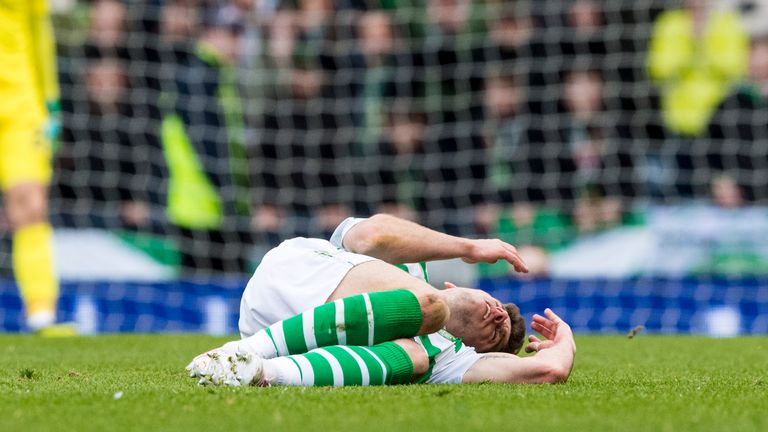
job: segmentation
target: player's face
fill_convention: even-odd
[[[448,326],[447,330],[456,336],[461,337],[464,343],[475,348],[479,352],[486,352],[499,351],[507,344],[511,330],[511,325],[508,314],[499,301],[482,290],[466,288],[451,288],[455,290],[461,290],[460,302],[452,307],[451,313],[452,319]]]

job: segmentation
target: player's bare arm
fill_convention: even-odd
[[[462,383],[492,382],[528,384],[565,383],[570,376],[576,351],[576,346],[570,326],[550,309],[545,309],[545,316],[534,315],[531,327],[547,339],[543,341],[532,334],[529,338],[529,344],[525,351],[537,353],[533,356],[522,358],[511,354],[503,353],[492,353],[486,354],[471,367],[463,377]]]
[[[506,260],[519,272],[527,272],[528,268],[519,255],[515,247],[498,239],[467,239],[453,236],[438,232],[409,221],[385,214],[377,214],[351,228],[343,240],[344,248],[350,251],[374,257],[393,264],[459,258],[469,263],[494,263],[500,260]]]

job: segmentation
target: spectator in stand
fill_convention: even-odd
[[[565,79],[565,86],[563,104],[566,114],[560,135],[569,148],[572,160],[573,176],[571,180],[574,196],[589,195],[599,190],[610,199],[619,200],[632,194],[632,187],[634,180],[634,171],[631,155],[619,146],[612,117],[605,111],[606,102],[604,93],[605,85],[601,72],[591,69],[581,69],[577,67],[568,73]]]
[[[568,73],[565,78],[563,100],[563,107],[566,113],[560,134],[562,140],[569,147],[566,151],[570,153],[573,161],[574,177],[570,179],[574,195],[599,182],[600,171],[606,149],[609,131],[605,124],[607,119],[604,110],[604,103],[603,96],[604,84],[601,74],[595,70],[585,69],[577,69]]]
[[[168,199],[167,210],[169,220],[179,229],[183,271],[190,274],[204,274],[214,272],[239,272],[244,270],[244,245],[248,240],[246,227],[239,225],[236,188],[232,174],[231,148],[235,147],[242,134],[243,123],[234,65],[238,61],[244,25],[239,15],[229,13],[225,8],[212,8],[205,13],[202,32],[187,63],[179,66],[175,81],[175,108],[164,117],[162,127],[162,141],[169,173]]]
[[[484,75],[484,54],[485,34],[474,33],[470,21],[472,6],[471,0],[427,0],[427,35],[421,42],[421,46],[416,48],[413,75],[422,89],[428,111],[430,124],[455,124],[460,127],[465,128],[470,126],[470,122],[482,119],[482,105],[481,98]]]
[[[483,95],[486,120],[484,128],[484,136],[488,152],[489,186],[491,196],[504,205],[510,204],[516,199],[528,199],[524,186],[534,179],[526,178],[527,164],[524,158],[526,151],[524,144],[529,120],[525,112],[525,87],[519,76],[497,71],[488,75]]]
[[[416,107],[422,99],[415,98],[416,92],[409,71],[413,71],[411,61],[413,57],[403,36],[407,34],[407,28],[394,26],[392,14],[381,11],[373,10],[364,13],[359,20],[357,31],[364,72],[359,74],[358,120],[359,130],[357,146],[353,155],[360,158],[361,163],[354,162],[364,187],[358,189],[355,206],[357,211],[366,214],[380,212],[395,214],[407,219],[417,220],[417,212],[424,209],[421,199],[423,160],[425,125],[426,120],[424,112]],[[373,195],[369,192],[372,188],[376,191]]]
[[[625,185],[632,184],[632,166],[629,156],[618,151],[608,117],[604,110],[603,79],[598,71],[577,65],[565,74],[561,102],[561,121],[538,127],[519,127],[516,133],[518,142],[516,150],[507,150],[506,155],[493,158],[508,161],[511,178],[504,183],[515,186],[501,194],[502,202],[507,201],[501,213],[495,220],[495,235],[526,247],[520,250],[535,263],[534,274],[546,274],[547,254],[568,244],[577,232],[590,232],[623,222],[622,197]],[[568,216],[569,204],[573,205],[573,220]]]
[[[195,37],[199,29],[197,25],[199,20],[198,13],[198,9],[184,1],[173,0],[166,3],[162,8],[160,18],[159,29],[160,35],[164,43],[173,46],[179,45]]]
[[[710,147],[707,152],[708,167],[716,172],[727,172],[733,175],[733,179],[742,191],[747,201],[764,204],[768,202],[768,182],[764,178],[768,165],[768,148],[764,145],[768,135],[768,62],[768,35],[757,38],[752,42],[749,57],[749,79],[739,84],[717,109],[709,128]]]
[[[605,21],[603,15],[600,4],[594,0],[576,0],[570,4],[567,13],[567,17],[566,21],[579,37],[590,37],[596,35],[601,31]]]
[[[625,214],[622,208],[622,204],[620,200],[614,197],[607,196],[598,187],[584,193],[577,200],[573,212],[573,222],[578,235],[590,234],[627,224],[633,224],[637,222],[636,215],[630,214]]]
[[[183,0],[171,0],[161,6],[158,27],[158,40],[153,40],[158,51],[149,54],[148,60],[157,62],[157,70],[156,75],[164,81],[163,85],[157,89],[166,91],[174,86],[166,81],[172,80],[176,75],[179,65],[187,63],[195,50],[196,39],[201,29],[199,25],[201,18],[199,8]]]
[[[279,241],[281,234],[321,237],[328,237],[336,225],[330,224],[337,219],[342,220],[348,215],[352,197],[344,188],[352,184],[348,179],[349,169],[346,165],[354,132],[352,125],[339,117],[333,106],[337,101],[316,56],[297,53],[294,57],[294,66],[290,73],[289,82],[278,90],[269,103],[276,108],[265,113],[261,123],[260,139],[251,156],[251,172],[256,186],[254,200],[254,227],[256,231],[272,233],[272,241]]]
[[[386,98],[396,91],[394,81],[396,77],[395,69],[396,43],[393,25],[389,14],[381,11],[371,11],[363,14],[358,21],[357,30],[359,46],[365,69],[358,74],[361,78],[357,84],[360,88],[357,111],[361,114],[358,124],[360,128],[359,143],[362,148],[360,152],[364,154],[374,145],[381,135],[385,120],[384,104]]]
[[[321,56],[332,55],[329,51],[333,50],[336,26],[335,17],[335,0],[296,0],[297,6],[299,31],[297,45],[297,49],[308,55],[314,56],[321,60],[326,60]]]
[[[128,59],[128,50],[126,37],[126,16],[127,12],[125,4],[118,0],[96,0],[91,7],[90,12],[88,37],[84,49],[86,56],[91,58],[107,56]]]
[[[353,183],[349,154],[357,137],[355,127],[359,122],[359,113],[354,102],[361,90],[354,83],[353,70],[364,68],[364,64],[354,50],[354,21],[358,13],[350,11],[345,1],[329,0],[298,0],[301,29],[297,46],[298,54],[314,62],[323,72],[320,98],[322,102],[320,116],[314,115],[315,119],[322,119],[319,127],[323,129],[322,144],[307,145],[308,157],[317,161],[322,165],[315,181],[320,192],[309,203],[310,213],[314,213],[313,224],[320,235],[329,236],[340,222],[348,216],[354,199],[351,187]],[[348,103],[336,103],[339,101],[348,101]]]
[[[530,4],[524,0],[515,2],[511,5],[504,4],[501,8],[491,8],[488,26],[488,34],[490,38],[492,52],[487,60],[492,61],[496,60],[504,62],[505,66],[515,67],[513,61],[530,61],[529,44],[532,38],[534,25],[529,10]]]
[[[267,43],[270,62],[273,67],[283,69],[290,68],[293,53],[294,53],[299,31],[300,15],[295,9],[282,5],[275,13],[272,21],[267,24]]]
[[[546,122],[531,120],[531,127],[527,129],[520,153],[516,159],[521,162],[514,168],[519,179],[529,181],[526,185],[527,196],[525,200],[539,205],[558,206],[572,201],[578,188],[575,175],[577,155],[585,154],[596,145],[592,135],[597,133],[596,125],[598,116],[602,111],[602,79],[598,73],[587,68],[580,70],[567,71],[561,75],[561,93],[557,109],[560,114],[556,116],[552,114],[548,115],[550,121]],[[584,175],[589,172],[588,160],[583,158]]]
[[[263,40],[264,35],[262,31],[264,23],[271,21],[274,17],[274,14],[277,7],[277,1],[272,0],[268,1],[258,0],[229,0],[227,7],[232,14],[239,15],[245,26],[245,31],[243,36],[241,54],[239,61],[240,66],[252,68],[258,66],[260,61],[262,60]]]
[[[129,35],[136,43],[131,45],[130,53],[133,64],[140,72],[133,79],[135,87],[143,98],[143,104],[159,112],[163,111],[169,103],[167,98],[175,92],[175,81],[180,65],[188,63],[188,57],[193,55],[196,40],[199,30],[199,8],[188,0],[149,0],[140,4],[132,4],[132,24],[129,28]]]
[[[534,24],[531,14],[531,6],[529,1],[521,0],[510,4],[504,3],[499,7],[489,9],[487,22],[488,30],[489,46],[484,50],[485,62],[489,69],[486,73],[496,73],[502,69],[508,74],[516,74],[524,81],[526,86],[530,85],[533,81],[531,75],[533,63],[532,42],[534,34]],[[530,100],[526,100],[526,110],[530,111]]]
[[[576,0],[572,1],[531,2],[531,22],[534,28],[532,37],[528,44],[532,59],[528,80],[529,111],[533,114],[550,116],[558,112],[558,103],[559,99],[558,88],[562,79],[561,71],[568,68],[575,59],[586,57],[593,58],[597,64],[602,60],[602,56],[607,53],[605,29],[606,17],[602,7],[602,2],[595,0]]]
[[[687,137],[699,136],[705,130],[715,109],[727,95],[731,85],[746,73],[749,43],[748,36],[737,12],[725,9],[725,0],[685,0],[683,8],[665,11],[656,20],[652,32],[648,56],[648,74],[660,86],[662,94],[661,108],[664,121],[668,129],[676,134]]]
[[[124,61],[113,57],[91,59],[82,76],[86,96],[85,100],[75,100],[72,106],[65,106],[66,115],[62,137],[62,148],[58,157],[57,174],[57,194],[68,202],[64,208],[73,209],[85,205],[90,209],[87,215],[63,211],[67,224],[115,227],[120,226],[147,228],[153,223],[159,223],[160,216],[152,217],[152,202],[158,205],[160,197],[152,192],[159,179],[159,168],[153,163],[158,159],[159,149],[157,130],[147,126],[145,114],[137,115],[140,111],[129,100],[130,88]],[[87,223],[79,222],[78,218],[87,218]]]
[[[386,213],[414,221],[418,220],[419,212],[424,210],[422,192],[425,186],[423,182],[424,142],[426,127],[424,114],[416,111],[410,101],[402,98],[389,104],[386,123],[374,164],[376,168],[370,175],[365,183],[369,190],[381,191],[379,195],[368,193],[364,198],[371,206],[366,213]]]
[[[735,179],[726,175],[719,175],[712,180],[710,187],[710,191],[713,204],[719,207],[727,209],[736,209],[744,206],[745,202],[745,198],[742,189],[736,181]]]
[[[471,236],[477,234],[476,206],[486,203],[486,196],[484,188],[486,173],[485,148],[482,134],[478,127],[460,129],[456,124],[449,127],[442,125],[430,125],[427,129],[424,146],[425,157],[423,173],[425,186],[422,192],[425,211],[425,222],[431,226],[439,227],[442,231],[455,235]]]
[[[576,234],[588,234],[626,224],[633,224],[639,222],[636,214],[625,211],[622,199],[630,193],[633,177],[633,167],[631,156],[625,153],[619,148],[611,118],[605,111],[604,81],[600,72],[595,70],[576,66],[566,74],[562,104],[565,115],[559,134],[570,155],[569,170],[563,177],[568,182],[574,202],[572,217]]]
[[[474,206],[484,202],[485,152],[480,125],[482,118],[482,92],[484,77],[484,50],[485,36],[473,32],[470,20],[472,4],[469,0],[428,0],[427,5],[427,35],[415,48],[412,73],[419,103],[423,105],[429,127],[424,141],[425,159],[425,223],[434,228],[456,235],[475,235]]]
[[[499,203],[499,207],[490,205],[477,207],[481,215],[476,219],[484,224],[483,229],[487,234],[510,240],[514,239],[519,246],[518,250],[530,260],[530,276],[542,276],[548,272],[548,252],[563,246],[570,238],[571,232],[569,219],[562,213],[555,210],[556,206],[541,205],[546,193],[537,186],[547,174],[556,180],[560,174],[559,167],[550,172],[545,170],[554,166],[544,159],[550,156],[541,151],[543,131],[532,129],[529,116],[525,109],[525,89],[521,77],[497,72],[488,76],[484,95],[487,124],[486,138],[489,142],[490,195]],[[509,267],[503,264],[482,266],[481,273],[489,275],[510,273]],[[549,204],[557,204],[562,197],[558,197]],[[548,146],[550,153],[554,147]]]
[[[577,0],[570,3],[566,12],[566,31],[561,33],[564,35],[561,45],[562,54],[566,56],[565,60],[578,56],[589,55],[595,57],[607,54],[607,48],[603,31],[605,24],[604,12],[599,2],[595,0]]]

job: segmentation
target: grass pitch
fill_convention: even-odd
[[[473,385],[432,385],[367,388],[203,388],[185,376],[183,368],[195,354],[224,343],[225,339],[202,336],[103,336],[53,340],[29,336],[0,335],[0,431],[72,430],[203,431],[312,431],[425,430],[498,432],[511,430],[608,431],[652,430],[657,431],[721,430],[738,431],[768,431],[768,338],[709,339],[705,338],[639,335],[635,340],[617,336],[577,336],[578,351],[575,371],[566,385],[532,386],[487,384]]]

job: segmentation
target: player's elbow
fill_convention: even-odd
[[[554,368],[548,372],[545,378],[545,382],[549,384],[559,384],[566,383],[569,377],[569,372],[561,368]]]
[[[559,365],[547,365],[542,368],[540,379],[541,379],[541,383],[548,384],[561,384],[567,382],[570,375],[570,369]]]
[[[535,360],[531,365],[530,363],[523,379],[517,378],[508,382],[513,382],[529,384],[557,384],[564,383],[567,381],[570,374],[570,369],[557,364]]]
[[[385,214],[377,214],[358,224],[345,238],[345,247],[349,250],[353,252],[366,255],[370,255],[381,249],[381,248],[387,241],[387,227],[393,217]]]

